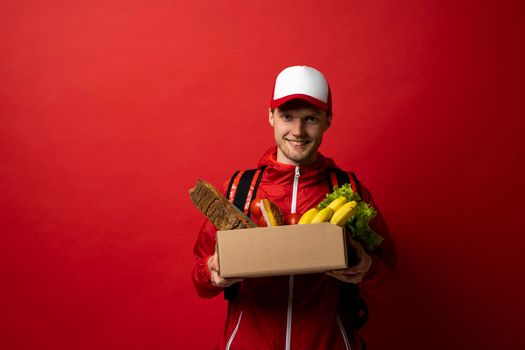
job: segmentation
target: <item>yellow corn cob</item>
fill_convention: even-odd
[[[341,196],[332,201],[328,206],[329,207],[333,209],[334,213],[338,211],[337,210],[347,202],[347,199],[343,196]]]
[[[314,224],[315,223],[328,222],[332,216],[334,212],[332,208],[328,207],[326,207],[318,212],[314,217],[310,223]]]
[[[315,208],[312,208],[310,209],[302,215],[298,223],[299,224],[310,224],[312,220],[319,211],[319,210]]]
[[[347,221],[351,218],[355,211],[357,207],[357,203],[356,201],[352,201],[345,204],[338,209],[333,215],[330,221],[330,223],[340,226],[344,226]]]

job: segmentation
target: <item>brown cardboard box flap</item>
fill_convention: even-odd
[[[321,272],[337,269],[347,268],[347,258],[344,228],[328,223],[319,224],[278,226],[266,228],[258,228],[218,231],[217,235],[220,271],[223,277],[257,277],[279,275]]]

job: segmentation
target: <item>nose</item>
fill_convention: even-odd
[[[305,130],[303,121],[299,118],[297,118],[293,123],[291,132],[293,136],[297,138],[301,137],[305,135]]]

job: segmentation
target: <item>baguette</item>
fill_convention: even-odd
[[[226,199],[213,185],[201,179],[199,179],[196,185],[188,191],[191,199],[194,204],[216,227],[220,231],[247,228],[252,228],[256,227],[255,223],[247,216]]]

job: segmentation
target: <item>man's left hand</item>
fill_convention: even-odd
[[[328,271],[326,274],[347,283],[354,283],[356,284],[361,282],[366,274],[369,270],[372,264],[372,259],[366,252],[360,243],[357,242],[350,238],[350,245],[354,250],[357,257],[358,263],[355,265],[346,269]]]

